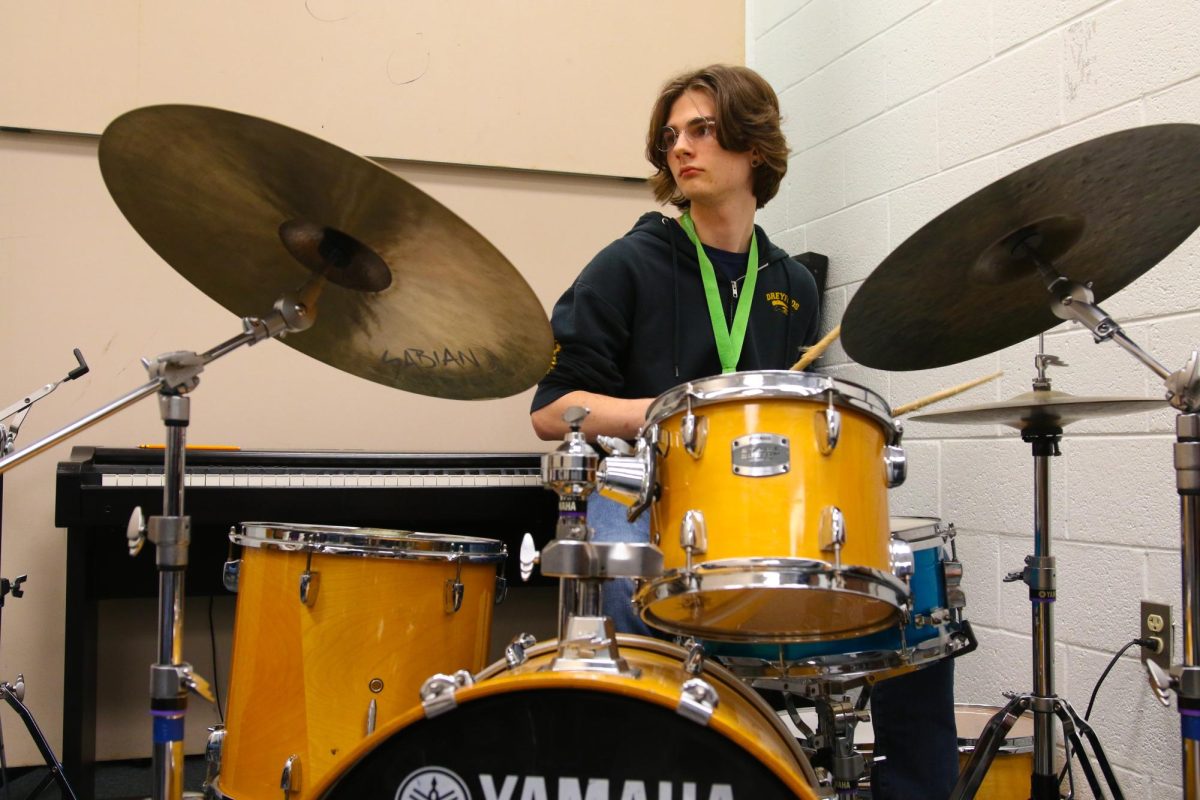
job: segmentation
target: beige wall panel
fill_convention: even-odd
[[[727,0],[641,2],[601,0],[452,0],[445,2],[362,0],[285,0],[149,3],[127,0],[109,2],[0,0],[0,121],[0,125],[97,134],[114,117],[136,106],[181,102],[222,107],[271,119],[334,141],[355,152],[409,160],[504,166],[562,172],[641,177],[647,172],[636,143],[642,139],[646,113],[662,80],[678,71],[717,61],[740,63],[744,60],[744,4]]]
[[[240,332],[240,321],[181,277],[142,242],[109,198],[98,170],[95,138],[0,132],[0,270],[4,276],[5,313],[0,316],[0,361],[5,367],[3,406],[72,368],[71,347],[81,347],[93,371],[37,404],[21,431],[17,446],[26,446],[147,381],[138,359],[173,350],[204,350]],[[531,434],[527,413],[532,390],[507,399],[475,402],[443,400],[400,392],[342,372],[275,341],[238,351],[209,366],[193,396],[189,442],[232,444],[247,448],[478,451],[549,450]],[[472,224],[512,261],[548,309],[597,249],[627,231],[639,213],[654,207],[646,185],[638,182],[457,167],[390,163],[390,167]],[[10,679],[21,670],[29,680],[28,701],[55,746],[60,734],[65,538],[53,521],[54,468],[74,444],[128,445],[163,441],[155,400],[148,399],[5,474],[2,575],[30,574],[27,596],[4,607],[0,678]],[[144,716],[147,666],[153,659],[153,607],[111,603],[103,615],[100,756],[111,758],[148,754],[149,735]],[[209,664],[203,606],[190,605],[186,655],[199,666]],[[14,718],[6,728],[9,763],[33,763],[38,756]],[[188,727],[191,749],[197,748],[209,716],[197,710]],[[228,611],[218,613],[221,636],[228,636]],[[143,568],[153,570],[153,555],[142,553]]]

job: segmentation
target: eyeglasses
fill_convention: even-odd
[[[681,136],[685,136],[694,143],[698,143],[707,139],[715,130],[716,120],[711,117],[696,117],[686,123],[682,131],[678,131],[670,126],[664,126],[659,132],[656,142],[656,146],[659,151],[668,152],[673,148]]]

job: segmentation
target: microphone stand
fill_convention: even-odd
[[[20,717],[49,770],[48,774],[30,794],[30,798],[38,796],[52,781],[57,782],[62,798],[75,800],[76,796],[65,776],[62,765],[50,746],[28,707],[23,703],[26,685],[23,674],[19,674],[14,682],[0,682],[0,699],[7,703]],[[80,351],[77,347],[73,352],[78,365],[59,381],[47,384],[0,411],[0,456],[12,451],[20,428],[32,405],[52,392],[61,384],[85,375],[90,370]],[[0,613],[9,595],[17,599],[24,597],[23,585],[27,579],[27,575],[21,575],[15,579],[0,578]],[[0,734],[0,764],[6,800],[8,796],[8,779],[2,732]],[[0,474],[0,509],[3,509],[3,476]]]
[[[151,687],[153,800],[181,800],[183,791],[183,741],[188,692],[193,691],[213,702],[213,695],[207,682],[182,660],[182,637],[184,617],[184,583],[191,521],[184,513],[184,481],[186,429],[190,419],[190,392],[198,385],[200,373],[207,364],[245,345],[307,329],[316,319],[315,301],[326,279],[325,272],[313,276],[296,294],[285,293],[267,316],[243,318],[243,332],[203,353],[179,352],[166,353],[152,360],[142,359],[151,381],[22,450],[0,458],[0,476],[12,468],[144,398],[157,393],[166,435],[163,514],[152,518],[143,526],[141,510],[136,508],[127,531],[131,557],[139,552],[146,538],[156,544],[156,563],[159,573],[157,660],[151,667]]]

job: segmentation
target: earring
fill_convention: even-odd
[[[761,160],[757,159],[752,159],[751,164],[752,168],[756,168],[762,164]]]

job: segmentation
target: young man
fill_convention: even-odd
[[[590,438],[601,433],[631,439],[644,422],[646,409],[656,396],[686,381],[732,371],[788,368],[815,339],[819,320],[816,282],[804,267],[772,244],[754,222],[755,212],[775,196],[788,165],[776,94],[761,76],[743,67],[716,65],[674,78],[664,86],[651,115],[646,154],[656,171],[651,180],[656,199],[682,211],[678,219],[651,212],[642,216],[630,232],[598,253],[554,307],[551,320],[558,347],[553,365],[538,387],[530,411],[533,427],[542,439],[560,439],[568,428],[561,415],[571,405],[591,410],[582,428]],[[877,747],[891,743],[887,765],[878,770],[876,798],[934,798],[948,796],[957,774],[952,688],[952,661],[911,675],[932,674],[931,687],[909,687],[894,719],[902,723],[914,714],[922,718],[921,730],[889,724],[890,699],[874,700]],[[625,523],[625,507],[594,495],[589,504],[589,520],[598,540],[648,541],[648,514],[635,525]],[[633,614],[629,600],[631,583],[606,585],[603,605],[621,632],[653,633]],[[911,691],[922,692],[929,708],[917,708]]]

